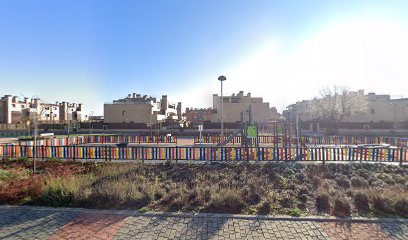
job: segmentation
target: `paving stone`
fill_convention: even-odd
[[[27,207],[4,209],[0,208],[0,239],[115,239],[119,240],[126,239],[364,239],[408,239],[408,225],[396,222],[372,223],[356,223],[301,221],[282,221],[276,220],[231,218],[220,215],[209,217],[163,216],[153,216],[98,213],[96,210],[91,213],[71,210],[45,209]]]

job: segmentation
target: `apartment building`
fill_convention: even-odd
[[[40,98],[34,98],[30,100],[28,98],[24,98],[24,100],[20,100],[17,96],[5,95],[0,100],[0,123],[5,123],[9,124],[14,123],[23,123],[33,119],[36,114],[38,122],[63,123],[67,121],[81,121],[86,120],[86,116],[82,114],[82,104],[70,103],[65,102],[47,103],[42,102]]]
[[[177,103],[177,104],[169,102],[167,95],[162,95],[161,101],[154,97],[133,93],[122,99],[115,100],[111,103],[104,103],[104,123],[140,123],[153,124],[158,122],[171,121],[178,122],[182,117],[181,102]]]
[[[187,123],[188,122],[193,125],[203,124],[201,123],[206,122],[207,122],[211,121],[213,110],[212,108],[199,108],[201,109],[195,108],[186,108],[185,115]]]
[[[366,110],[357,114],[354,114],[342,120],[345,122],[368,123],[391,122],[404,122],[408,121],[408,98],[391,98],[391,96],[382,94],[378,95],[373,93],[364,94],[364,90],[360,90],[357,92],[352,92],[352,94],[357,94],[364,97],[362,98],[366,103]],[[301,120],[308,121],[319,120],[314,115],[313,103],[322,99],[315,99],[309,100],[305,100],[289,105],[283,114],[288,119],[294,119],[297,114]]]
[[[252,97],[250,92],[245,96],[243,91],[241,91],[237,94],[233,94],[230,96],[223,96],[222,100],[218,94],[213,94],[213,106],[214,112],[211,121],[214,122],[221,122],[221,102],[223,102],[224,116],[223,115],[224,122],[232,123],[241,121],[241,112],[244,116],[244,121],[249,121],[249,109],[251,108],[253,122],[260,123],[265,123],[269,122],[271,118],[270,114],[270,110],[269,103],[263,102],[263,98],[259,97]]]

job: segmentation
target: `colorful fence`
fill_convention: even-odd
[[[307,144],[340,144],[338,145],[351,144],[355,145],[358,144],[389,144],[393,146],[404,147],[408,147],[408,138],[386,137],[369,137],[347,136],[322,136],[318,137],[314,136],[305,136],[300,138],[300,142]],[[260,144],[271,144],[280,143],[284,142],[284,136],[259,136],[258,139]],[[207,143],[216,144],[221,142],[221,137],[216,135],[214,136],[202,136],[202,143]],[[241,144],[241,138],[242,137],[238,136],[231,139],[230,143],[235,144]],[[296,144],[297,140],[294,136],[290,140],[292,144]],[[200,143],[199,135],[194,138],[195,143]],[[229,136],[224,136],[225,141]]]
[[[83,136],[74,136],[69,138],[67,137],[62,137],[56,136],[55,138],[45,139],[37,139],[37,145],[40,146],[42,145],[47,146],[56,146],[77,145],[89,143],[118,143],[122,142],[137,143],[177,143],[177,138],[174,136],[132,136],[110,135],[87,135]],[[34,146],[34,141],[20,141],[20,145]]]
[[[111,135],[87,135],[89,136],[84,136],[85,143],[117,143],[121,142],[136,143],[173,143],[177,144],[177,137],[173,136],[139,136],[133,135],[133,136]]]
[[[54,138],[44,139],[37,139],[37,146],[42,146],[40,145],[49,146],[61,146],[72,145],[83,144],[84,142],[84,137],[82,136],[74,136],[67,138],[69,137],[60,137],[58,136]],[[20,145],[33,146],[34,146],[34,141],[20,141]]]
[[[129,147],[95,146],[77,146],[36,146],[36,157],[41,158],[81,159],[130,160],[165,160],[169,159],[180,160],[198,160],[221,161],[240,161],[244,160],[259,161],[299,160],[306,161],[367,161],[408,162],[408,150],[403,148],[359,148],[345,147],[341,148],[337,147],[329,148],[293,148],[281,147],[277,148],[269,147],[250,148],[232,147]],[[0,156],[5,157],[34,157],[34,147],[30,146],[6,145],[0,145]]]

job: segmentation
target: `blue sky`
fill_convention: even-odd
[[[108,102],[134,92],[156,96],[167,94],[170,101],[182,101],[184,107],[211,107],[212,93],[219,93],[218,75],[226,75],[225,93],[229,94],[243,90],[262,97],[280,110],[296,101],[316,97],[320,88],[335,84],[348,86],[355,90],[364,88],[369,91],[394,95],[407,95],[408,57],[408,1],[385,0],[335,1],[278,1],[266,0],[242,1],[238,0],[196,1],[98,1],[81,0],[60,1],[0,0],[0,94],[38,96],[47,101],[71,101],[84,103],[87,111],[103,114],[103,103]]]

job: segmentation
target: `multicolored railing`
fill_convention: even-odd
[[[118,135],[87,135],[89,136],[84,136],[84,143],[118,143],[122,142],[135,143],[173,143],[177,144],[177,137],[173,136],[164,136],[166,135],[160,136],[146,136],[130,135],[126,136]]]
[[[82,136],[63,137],[57,136],[53,138],[47,139],[37,139],[37,147],[42,145],[47,146],[56,146],[77,145],[91,143],[101,143],[99,144],[108,143],[118,143],[122,142],[135,143],[140,143],[138,144],[145,143],[177,143],[177,138],[174,136],[132,136],[110,135],[86,135]],[[34,141],[20,141],[20,145],[34,146]]]
[[[277,161],[282,160],[323,161],[367,161],[408,162],[408,150],[405,148],[366,148],[344,147],[335,147],[329,148],[325,147],[313,148],[262,147],[256,148],[230,147],[141,147],[143,146],[129,147],[97,146],[77,146],[37,146],[35,151],[38,158],[83,159],[128,160],[166,160],[170,159],[179,160],[198,160],[221,161]],[[34,158],[34,147],[30,146],[14,145],[0,145],[0,157],[13,157],[17,158],[24,157]]]
[[[355,145],[358,144],[389,144],[393,146],[404,147],[408,147],[408,138],[388,137],[371,137],[349,136],[319,136],[321,137],[313,136],[304,136],[300,138],[300,142],[307,144],[340,144],[338,145],[351,144]],[[270,144],[281,143],[287,140],[282,136],[259,136],[258,139],[260,144]],[[207,143],[216,144],[222,142],[220,136],[215,135],[211,136],[202,136],[202,143]],[[241,144],[241,138],[242,137],[238,136],[231,139],[229,143],[236,144]],[[297,140],[294,136],[290,140],[291,144],[296,144]],[[194,139],[194,143],[200,143],[200,139],[197,135]],[[228,137],[229,136],[224,136],[224,142]]]
[[[37,139],[37,146],[42,146],[40,145],[49,146],[57,146],[76,145],[85,143],[84,141],[84,137],[82,136],[77,136],[65,137],[55,136],[57,137],[46,139]],[[19,144],[22,145],[30,146],[34,146],[34,142],[33,140],[29,140],[27,141],[21,140]]]

